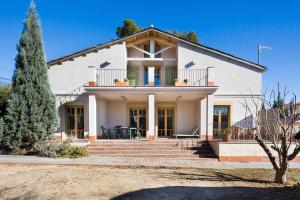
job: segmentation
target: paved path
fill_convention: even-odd
[[[43,164],[66,165],[87,165],[110,166],[117,166],[124,167],[133,166],[140,167],[138,166],[147,167],[169,167],[208,168],[220,169],[241,168],[272,168],[271,163],[261,162],[242,163],[232,162],[218,162],[217,159],[200,159],[195,160],[173,159],[165,159],[145,158],[141,158],[115,157],[89,156],[91,157],[72,159],[57,159],[34,156],[5,155],[0,155],[0,164]],[[290,163],[290,168],[300,168],[300,163]]]

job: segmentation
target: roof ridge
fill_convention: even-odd
[[[199,43],[194,42],[178,36],[169,32],[153,27],[149,27],[141,30],[131,35],[122,37],[121,38],[117,38],[105,43],[99,44],[85,49],[72,53],[68,55],[59,57],[55,59],[48,61],[47,64],[51,66],[55,64],[55,62],[58,62],[63,59],[67,59],[68,58],[76,55],[77,54],[83,54],[92,52],[96,50],[99,48],[103,47],[112,43],[115,43],[126,39],[142,33],[145,32],[152,30],[160,32],[164,34],[166,34],[173,37],[177,39],[205,49],[209,51],[213,51],[215,53],[222,54],[233,59],[235,59],[240,61],[245,62],[253,66],[255,66],[263,70],[267,70],[267,67],[264,66],[245,59],[238,57],[229,53],[227,53],[218,49],[213,48]]]

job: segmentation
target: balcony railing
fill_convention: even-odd
[[[208,86],[208,69],[171,69],[165,68],[167,69],[155,69],[154,78],[154,86]],[[97,81],[97,86],[117,86],[116,82],[122,82],[123,86],[149,86],[148,78],[148,71],[145,67],[145,69],[130,67],[127,69],[97,69],[96,73]]]

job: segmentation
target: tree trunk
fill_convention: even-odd
[[[286,182],[287,168],[281,168],[276,170],[275,179],[275,183],[285,184]]]

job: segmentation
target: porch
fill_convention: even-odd
[[[108,138],[105,131],[108,131],[114,135],[119,131],[119,133],[127,130],[127,138],[135,138],[136,135],[139,138],[145,138],[149,140],[154,140],[158,138],[167,138],[174,137],[179,134],[191,135],[194,130],[198,128],[197,135],[202,139],[211,139],[213,132],[213,98],[212,94],[217,88],[202,88],[186,87],[183,91],[176,88],[137,87],[133,90],[129,87],[87,87],[88,109],[88,135],[89,140],[94,141],[98,139]],[[128,130],[132,132],[128,136]],[[114,139],[123,137],[117,137],[113,136]]]
[[[85,87],[85,93],[59,106],[58,109],[60,117],[60,127],[55,135],[59,139],[65,140],[70,137],[74,139],[84,139],[95,140],[105,138],[116,139],[121,138],[134,139],[138,129],[141,138],[154,139],[160,137],[173,137],[179,134],[184,135],[195,134],[203,139],[212,138],[212,130],[213,94],[217,87],[186,87],[182,88],[172,87]],[[103,136],[103,128],[108,129],[114,135],[111,137]],[[127,136],[116,136],[117,132],[123,132],[123,128],[127,130]],[[131,132],[129,135],[129,128]]]

